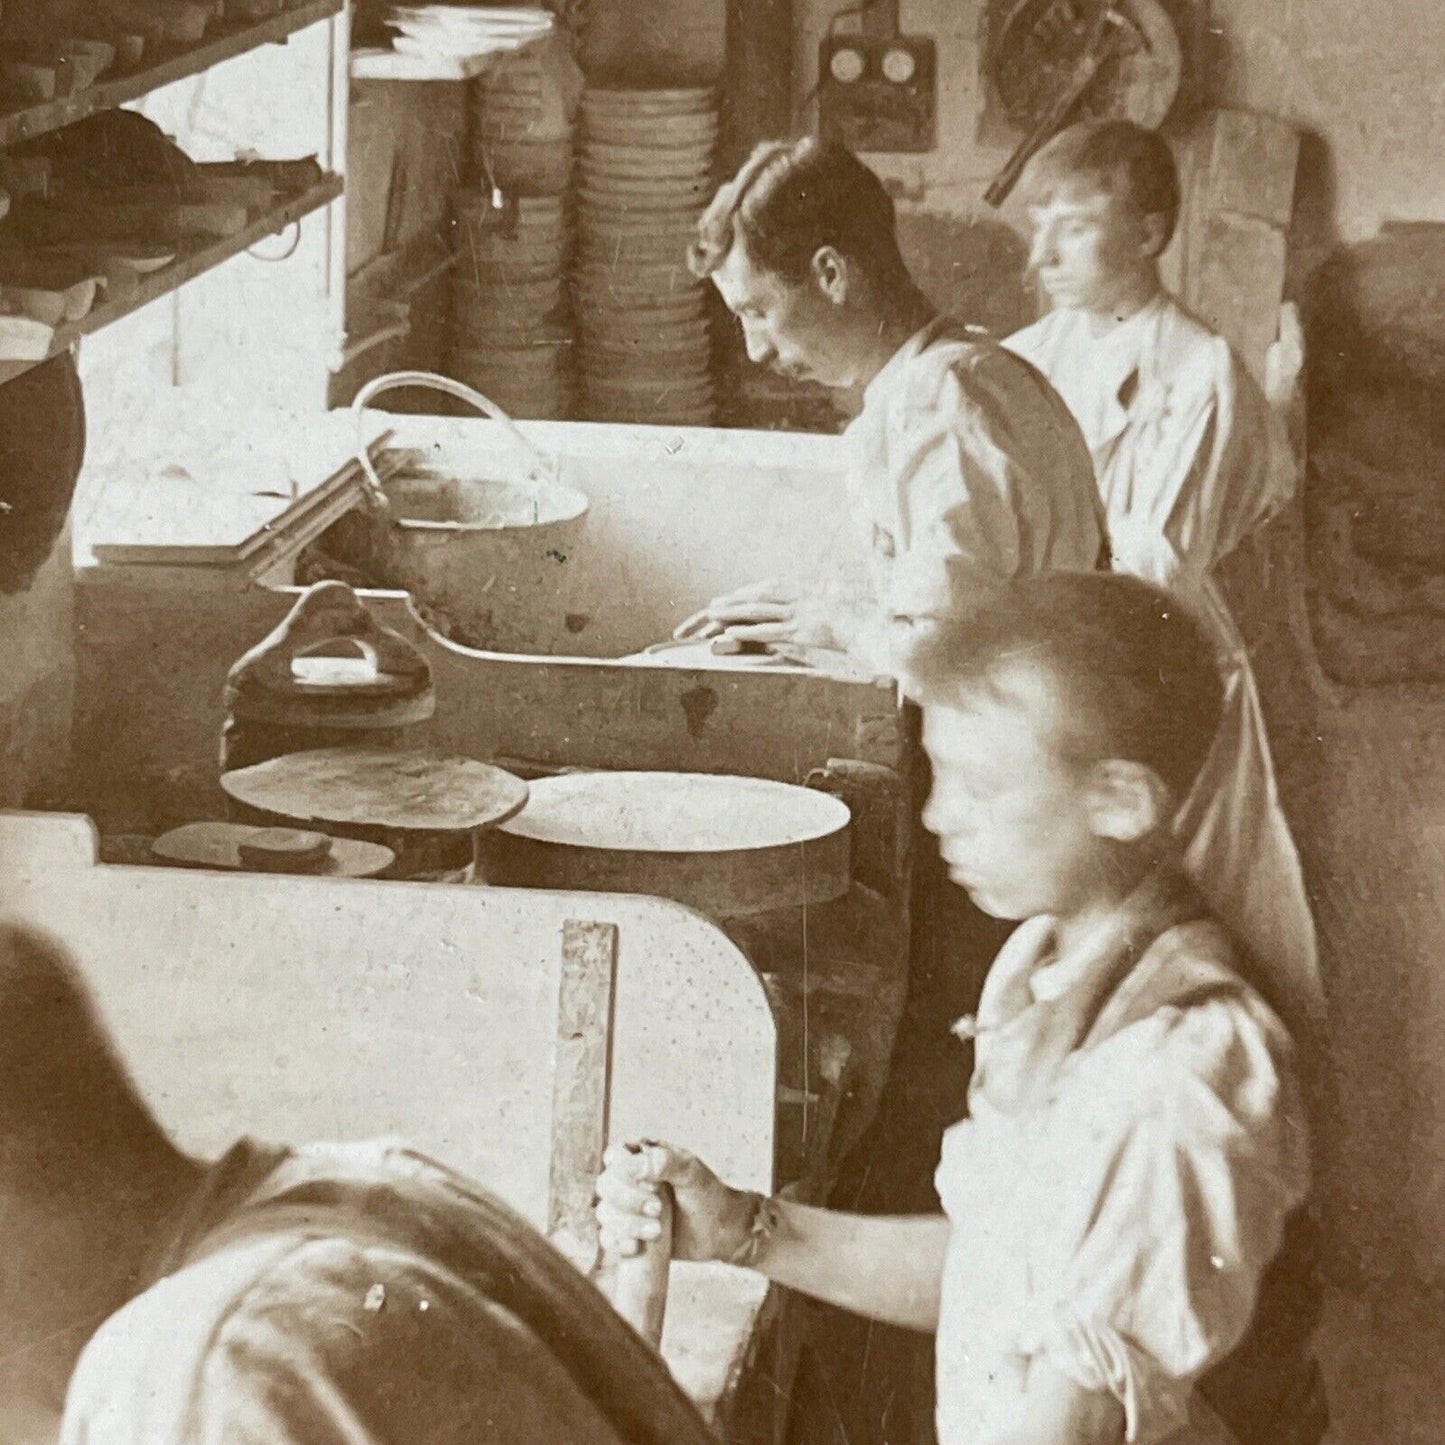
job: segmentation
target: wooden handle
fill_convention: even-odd
[[[662,1204],[660,1237],[643,1246],[639,1254],[632,1256],[605,1256],[602,1270],[603,1286],[618,1313],[654,1348],[660,1347],[666,1306],[673,1239],[673,1200],[670,1188],[664,1186],[659,1192]]]

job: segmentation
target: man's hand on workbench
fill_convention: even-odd
[[[759,1196],[727,1186],[696,1156],[667,1144],[650,1141],[644,1143],[609,1147],[604,1156],[604,1171],[597,1181],[597,1213],[602,1247],[609,1252],[630,1257],[659,1234],[660,1186],[669,1186],[674,1194],[673,1257],[684,1260],[725,1260],[733,1258],[747,1244]]]
[[[777,580],[753,584],[717,598],[679,625],[673,636],[680,641],[726,636],[739,641],[778,643],[837,649],[841,646],[828,617],[829,607],[827,599],[793,583]]]

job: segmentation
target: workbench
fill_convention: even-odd
[[[645,897],[220,873],[98,864],[89,820],[65,815],[0,814],[0,906],[57,936],[78,959],[138,1085],[183,1149],[216,1156],[242,1132],[279,1143],[398,1136],[481,1182],[544,1231],[557,1224],[559,1192],[590,1204],[593,1180],[557,1178],[552,1143],[559,1112],[554,1076],[567,1060],[559,1029],[565,934],[578,921],[615,928],[618,943],[608,1130],[611,1138],[664,1137],[700,1153],[738,1187],[771,1190],[777,1037],[764,992],[749,961],[717,928],[677,904]],[[751,1358],[764,1347],[769,1288],[760,1276],[725,1266],[675,1263],[662,1351],[674,1374],[708,1417],[726,1431]]]
[[[534,620],[534,646],[526,654],[485,651],[450,641],[428,626],[405,592],[361,592],[377,621],[417,645],[431,667],[437,710],[414,744],[497,763],[530,778],[565,769],[725,772],[828,788],[853,809],[853,888],[834,903],[775,916],[721,921],[722,931],[765,990],[778,1053],[770,1072],[769,1169],[775,1181],[820,1202],[844,1151],[864,1132],[882,1089],[907,986],[918,747],[892,682],[786,667],[673,666],[636,655],[713,594],[794,567],[803,554],[825,568],[849,548],[839,437],[528,422],[522,430],[559,457],[561,481],[587,493],[590,505],[584,541],[560,568],[557,596]],[[137,566],[93,569],[81,577],[78,601],[81,648],[73,807],[95,817],[106,834],[150,834],[223,812],[216,770],[223,682],[230,664],[277,625],[295,602],[296,591],[175,569]],[[774,1439],[793,1348],[784,1298],[761,1301],[748,1349],[761,1352],[756,1370],[741,1373],[736,1408],[750,1411],[746,1439]],[[491,423],[391,417],[402,445],[427,447],[477,468],[493,466],[502,441]],[[275,885],[268,880],[233,880],[261,895]],[[455,889],[505,899],[511,890]]]

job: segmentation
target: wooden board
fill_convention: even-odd
[[[98,305],[80,320],[56,327],[42,356],[0,360],[0,382],[12,379],[46,356],[54,356],[75,346],[82,336],[91,334],[157,300],[254,246],[258,242],[281,231],[341,196],[343,182],[340,176],[331,175],[299,196],[292,197],[251,220],[242,230],[199,246],[189,245],[172,263],[143,277],[134,290]]]
[[[282,42],[292,33],[332,16],[343,10],[343,0],[306,0],[256,24],[230,24],[203,43],[177,53],[172,53],[138,71],[111,79],[56,100],[0,114],[0,148],[64,127],[99,111],[117,108],[185,77],[199,74],[225,61],[266,44]]]
[[[1205,113],[1178,145],[1183,197],[1178,235],[1165,258],[1165,280],[1236,348],[1257,381],[1264,382],[1267,352],[1277,337],[1285,277],[1288,231],[1291,220],[1300,142],[1297,129],[1283,119],[1250,111],[1222,109]]]
[[[646,893],[674,899],[717,919],[826,902],[845,894],[850,883],[850,814],[846,803],[824,793],[773,780],[680,772],[596,771],[544,777],[532,782],[528,805],[484,840],[481,860],[487,879],[499,883]]]
[[[318,416],[308,432],[288,431],[283,455],[273,439],[238,434],[224,445],[182,436],[180,446],[147,466],[130,465],[124,475],[110,478],[84,528],[96,561],[109,565],[177,565],[222,566],[237,564],[268,548],[278,535],[304,525],[342,493],[353,502],[361,496],[363,477],[356,457],[357,433],[349,415]],[[368,450],[374,461],[381,457],[391,434],[372,423]]]
[[[241,845],[263,831],[253,826],[220,822],[201,822],[174,829],[155,840],[153,851],[158,861],[182,866],[203,867],[225,871],[290,872],[312,876],[345,877],[373,877],[383,873],[396,860],[393,851],[382,845],[343,838],[330,838],[330,852],[312,866],[264,870],[242,860]]]
[[[907,770],[914,748],[891,684],[847,682],[800,670],[740,671],[661,667],[564,657],[529,657],[476,652],[446,643],[421,625],[405,594],[366,592],[363,599],[378,621],[420,645],[432,669],[437,705],[427,744],[471,757],[534,763],[543,766],[730,772],[799,783],[831,758],[852,758]],[[222,723],[221,693],[229,665],[284,618],[299,593],[258,589],[195,591],[187,578],[163,585],[138,569],[94,569],[83,575],[77,605],[83,685],[74,752],[88,807],[97,787],[134,790],[134,779],[169,776],[211,798],[204,811],[218,817],[224,802],[216,778],[216,751]]]
[[[1287,243],[1284,232],[1260,219],[1221,211],[1205,218],[1198,270],[1191,301],[1198,314],[1234,346],[1257,381],[1263,381],[1267,353],[1277,337],[1285,277]]]
[[[5,860],[23,860],[26,868],[41,873],[96,865],[99,855],[99,838],[94,825],[88,817],[74,814],[46,814],[23,812],[0,812],[0,868],[4,868]]]
[[[771,1190],[777,1035],[762,986],[750,963],[721,931],[679,906],[658,899],[385,882],[228,875],[117,866],[83,866],[74,859],[83,821],[63,815],[0,816],[0,840],[30,842],[0,852],[0,906],[50,930],[79,958],[139,1086],[184,1148],[215,1155],[243,1131],[274,1142],[400,1136],[493,1189],[541,1229],[547,1223],[556,1029],[565,924],[583,918],[617,928],[619,942],[610,1123],[614,1138],[665,1137],[701,1154],[738,1187]],[[674,1265],[662,1351],[677,1378],[709,1417],[724,1406],[755,1333],[767,1290],[761,1277],[718,1265]]]
[[[1291,221],[1300,145],[1298,128],[1278,117],[1243,110],[1221,110],[1214,113],[1207,146],[1206,172],[1211,208],[1257,219],[1286,230]]]
[[[802,845],[827,838],[848,828],[849,814],[845,804],[826,795],[771,780],[704,774],[661,772],[618,772],[564,775],[536,782],[527,806],[503,827],[508,833],[538,841],[622,851],[708,853]]]

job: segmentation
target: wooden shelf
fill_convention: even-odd
[[[217,33],[194,48],[176,53],[134,72],[106,80],[71,95],[18,110],[0,113],[0,149],[64,127],[98,112],[119,107],[171,83],[199,73],[264,44],[283,41],[292,34],[341,12],[345,0],[305,0],[261,21]]]
[[[257,217],[243,230],[188,253],[179,254],[174,262],[142,278],[137,289],[123,298],[99,304],[80,320],[55,329],[46,359],[70,348],[83,336],[103,328],[166,295],[339,197],[343,190],[343,179],[329,174],[317,184]],[[20,374],[39,361],[0,360],[0,384]]]

